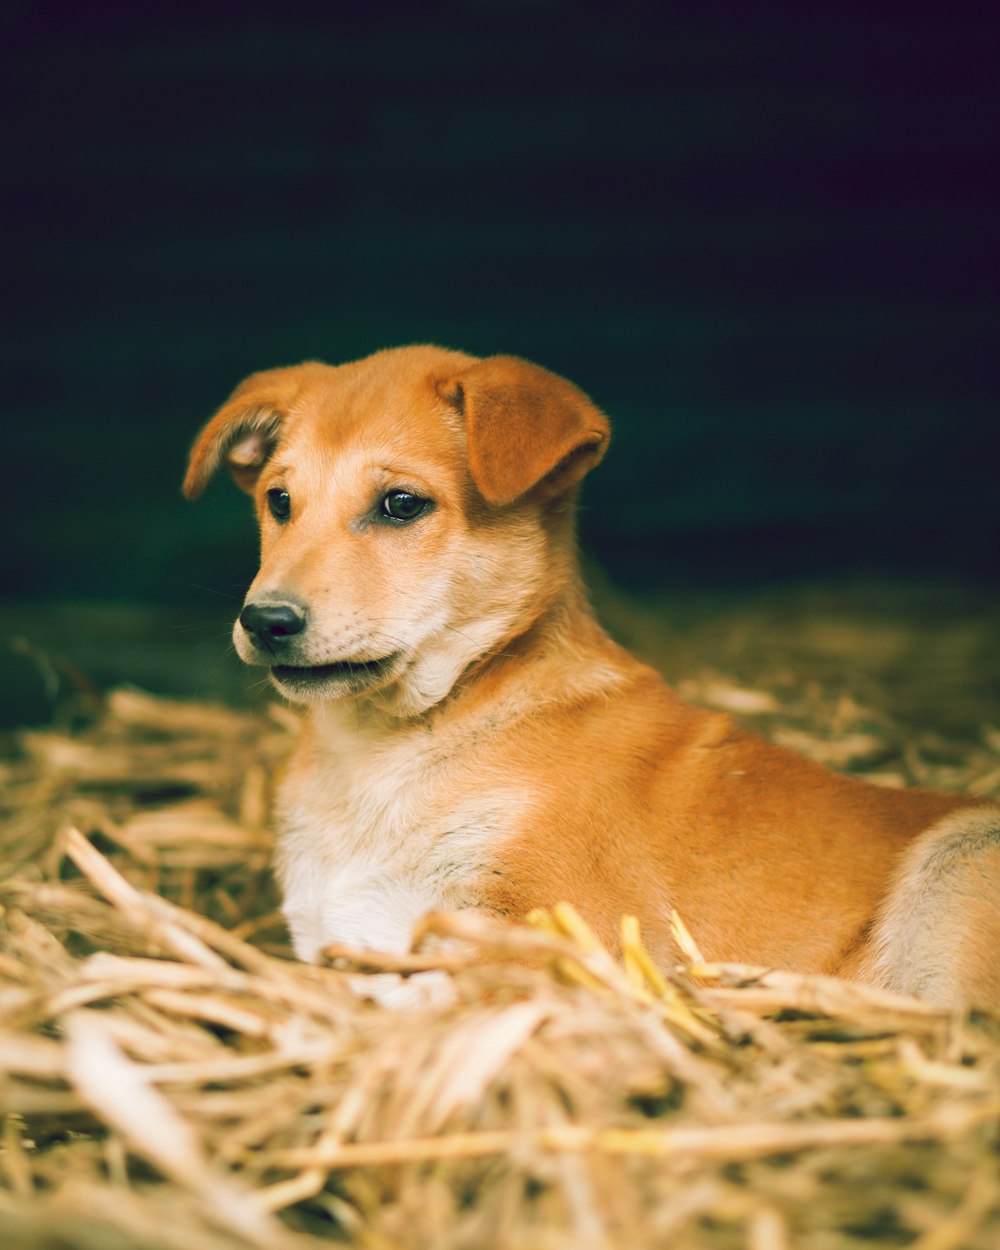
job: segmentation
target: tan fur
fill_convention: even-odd
[[[221,462],[254,497],[261,525],[261,565],[246,604],[296,612],[303,623],[293,638],[234,627],[236,649],[247,663],[273,666],[277,687],[308,707],[304,730],[280,791],[278,869],[297,952],[311,959],[331,940],[402,950],[420,914],[432,908],[478,907],[506,917],[569,899],[614,948],[621,914],[634,913],[655,956],[672,962],[669,910],[678,908],[706,957],[852,976],[954,1005],[1000,1000],[1000,809],[957,796],[880,788],[835,774],[737,728],[727,717],[686,706],[654,673],[612,642],[593,620],[579,583],[573,529],[574,488],[607,449],[608,423],[572,383],[514,357],[476,358],[432,347],[412,346],[337,367],[314,363],[256,374],[241,385],[196,441],[184,490],[193,497]],[[433,502],[427,512],[406,523],[385,519],[381,501],[399,489]],[[272,518],[267,491],[287,491],[289,519]]]

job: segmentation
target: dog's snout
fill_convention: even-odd
[[[244,608],[239,619],[243,629],[267,650],[304,631],[306,622],[305,612],[298,606],[288,602],[248,603]]]

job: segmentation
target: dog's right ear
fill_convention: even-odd
[[[261,470],[271,455],[277,442],[282,423],[302,384],[304,372],[310,370],[310,365],[276,369],[253,374],[243,381],[201,432],[192,448],[182,491],[187,498],[193,499],[200,495],[213,473],[224,464],[239,487],[248,493],[252,493]]]

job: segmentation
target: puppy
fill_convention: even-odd
[[[573,508],[578,485],[608,449],[609,425],[601,411],[572,383],[525,361],[414,345],[335,367],[315,362],[255,374],[242,383],[195,441],[183,491],[194,498],[223,463],[255,501],[261,532],[261,564],[233,633],[242,660],[266,668],[279,691],[307,709],[302,733],[279,790],[277,868],[296,952],[310,961],[331,941],[398,952],[407,948],[416,922],[427,910],[475,908],[506,918],[563,900],[572,902],[613,950],[622,913],[637,914],[651,954],[668,964],[676,959],[668,918],[678,908],[707,958],[841,975],[952,1006],[1000,1003],[1000,808],[953,795],[882,788],[836,774],[738,729],[726,716],[685,705],[657,675],[607,638],[591,615],[579,580]]]

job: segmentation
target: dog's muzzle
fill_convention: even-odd
[[[285,695],[296,700],[311,701],[317,698],[337,697],[346,693],[358,693],[382,685],[397,673],[403,657],[399,651],[373,658],[348,656],[333,660],[318,656],[310,656],[303,644],[307,623],[307,612],[303,606],[291,600],[265,600],[247,604],[239,616],[239,624],[253,645],[254,658],[243,657],[246,662],[262,664],[269,668],[272,679]]]

